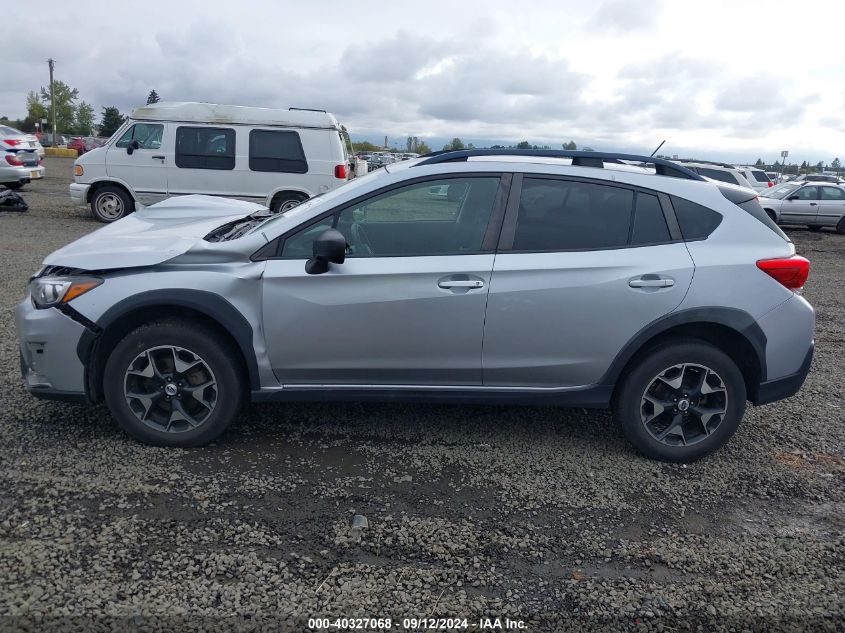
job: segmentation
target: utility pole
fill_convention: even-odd
[[[48,59],[48,63],[50,78],[51,109],[52,111],[52,121],[53,147],[58,147],[58,139],[56,127],[56,116],[55,95],[53,75],[55,62],[52,58]]]

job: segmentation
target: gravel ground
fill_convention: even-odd
[[[634,455],[607,413],[576,410],[421,405],[307,404],[249,407],[237,425],[209,448],[181,450],[144,447],[119,432],[104,408],[87,409],[32,399],[21,389],[12,309],[45,254],[99,226],[86,210],[69,206],[70,160],[47,159],[47,178],[22,190],[31,208],[27,214],[0,213],[0,251],[4,272],[0,292],[0,630],[116,630],[304,630],[309,617],[393,617],[393,630],[402,630],[402,617],[462,617],[474,631],[483,617],[522,621],[526,630],[739,631],[841,631],[845,626],[845,404],[842,387],[845,346],[845,235],[791,230],[797,249],[814,263],[806,296],[818,312],[817,355],[803,391],[787,401],[751,409],[730,445],[703,462],[671,466]],[[366,516],[368,528],[351,530],[354,515]]]

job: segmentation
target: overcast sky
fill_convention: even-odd
[[[5,25],[16,33],[0,57],[0,116],[24,117],[26,93],[48,83],[46,58],[56,59],[56,77],[78,89],[82,98],[96,106],[116,105],[125,113],[144,103],[151,88],[165,100],[189,100],[275,107],[315,107],[330,110],[359,138],[387,135],[391,142],[403,137],[484,139],[559,144],[571,139],[601,149],[648,151],[667,138],[663,153],[735,160],[776,160],[781,149],[790,149],[790,161],[845,159],[845,1],[813,2],[809,13],[794,2],[738,0],[698,2],[642,0],[473,1],[373,2],[366,0],[296,2],[144,1],[42,0],[38,6],[13,2],[5,7]]]

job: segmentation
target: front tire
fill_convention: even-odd
[[[191,447],[204,445],[216,439],[236,418],[244,399],[244,381],[238,352],[219,334],[190,321],[170,319],[151,322],[134,330],[116,345],[105,365],[103,386],[106,403],[119,426],[141,442],[159,446]]]
[[[105,223],[110,223],[119,220],[134,211],[134,201],[125,190],[120,187],[113,185],[105,185],[97,189],[92,196],[90,204],[93,216],[99,221]]]
[[[307,199],[307,197],[300,194],[287,193],[285,194],[280,194],[274,198],[271,207],[271,212],[275,214],[283,214],[285,213]]]
[[[724,352],[704,342],[686,339],[666,343],[655,348],[635,364],[624,378],[614,406],[614,413],[626,436],[638,451],[649,457],[669,462],[688,462],[702,458],[724,445],[736,430],[744,414],[746,403],[746,389],[742,374],[734,362]]]

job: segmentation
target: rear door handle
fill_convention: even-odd
[[[155,159],[165,160],[165,156],[163,155],[153,155],[152,158]]]
[[[674,286],[674,278],[659,277],[655,275],[643,275],[645,276],[633,278],[629,280],[629,286],[633,288],[665,288]]]
[[[817,206],[818,203],[814,202],[809,202],[810,206]]]
[[[466,280],[442,280],[438,282],[438,286],[443,289],[460,288],[480,288],[484,286],[484,282],[482,280],[472,279]]]

